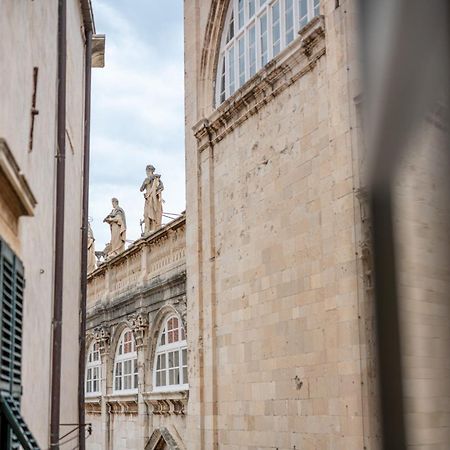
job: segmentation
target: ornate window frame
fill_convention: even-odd
[[[132,330],[127,327],[122,332],[118,341],[114,360],[113,381],[113,394],[133,394],[138,392],[138,372],[137,355],[136,342]]]
[[[86,397],[92,397],[101,394],[101,388],[102,366],[100,351],[100,344],[96,341],[94,341],[90,344],[87,356],[86,364],[85,387],[85,391]]]
[[[188,390],[189,386],[187,376],[188,369],[187,360],[187,344],[185,331],[182,320],[177,314],[172,313],[166,317],[160,329],[158,336],[155,353],[152,375],[153,392],[170,392]]]
[[[319,16],[320,0],[230,0],[220,41],[220,49],[217,63],[214,102],[216,107],[221,105],[248,81],[276,57],[295,40],[299,32],[303,28],[315,17]]]

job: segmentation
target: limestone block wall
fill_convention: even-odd
[[[156,450],[163,442],[176,443],[179,449],[184,449],[184,439],[186,428],[186,407],[189,396],[189,389],[185,387],[156,392],[153,385],[153,375],[156,347],[159,334],[167,316],[175,314],[183,324],[185,332],[191,332],[186,322],[185,259],[185,217],[181,216],[151,235],[132,244],[126,251],[102,265],[88,276],[88,329],[87,338],[88,350],[93,342],[98,343],[101,356],[101,392],[86,397],[86,420],[93,424],[93,434],[87,441],[88,449],[141,449]],[[119,338],[125,328],[131,329],[136,344],[138,372],[138,387],[135,392],[122,394],[113,390],[114,362]]]
[[[372,407],[374,393],[373,346],[370,341],[373,318],[364,273],[361,246],[364,236],[359,197],[359,152],[354,99],[359,92],[356,62],[355,1],[321,1],[321,16],[304,30],[304,37],[312,39],[312,45],[306,50],[301,36],[216,110],[213,99],[216,59],[227,1],[194,1],[185,3],[187,214],[187,270],[188,322],[199,326],[189,334],[191,373],[188,409],[187,446],[193,449],[343,449],[377,448],[376,408]]]

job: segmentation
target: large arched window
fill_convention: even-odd
[[[319,0],[230,0],[221,42],[221,48],[218,62],[216,84],[216,105],[220,105],[224,100],[230,96],[258,71],[277,55],[294,40],[299,30],[304,26],[315,16],[319,14]]]
[[[162,391],[188,389],[187,360],[187,345],[185,331],[180,319],[175,315],[171,315],[165,321],[159,336],[156,350],[153,374],[153,385],[155,391]]]
[[[99,347],[98,343],[94,341],[89,348],[87,359],[86,368],[86,378],[85,385],[86,395],[96,395],[100,393],[101,389],[100,383],[101,379],[101,361]]]
[[[125,393],[133,393],[137,392],[138,382],[137,354],[135,341],[131,330],[125,329],[121,336],[117,347],[114,366],[114,392]]]

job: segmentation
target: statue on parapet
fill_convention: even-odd
[[[141,186],[140,191],[144,193],[145,204],[144,209],[144,218],[141,222],[144,226],[143,236],[147,235],[161,227],[163,210],[162,205],[163,201],[162,196],[162,192],[164,189],[160,174],[155,174],[155,167],[151,165],[147,165],[146,170],[146,177]]]
[[[125,250],[126,234],[126,219],[124,210],[119,206],[119,202],[117,198],[112,198],[112,204],[113,208],[110,214],[105,218],[103,222],[109,224],[111,232],[111,240],[107,249],[106,259],[108,259],[117,255]]]

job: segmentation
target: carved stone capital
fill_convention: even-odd
[[[110,333],[109,328],[102,326],[94,329],[94,337],[99,346],[99,348],[100,354],[102,358],[107,354],[109,350],[110,340]]]
[[[145,338],[146,332],[148,328],[148,320],[145,314],[140,313],[138,314],[129,316],[127,321],[129,326],[133,333],[136,343],[137,349],[145,345]]]

